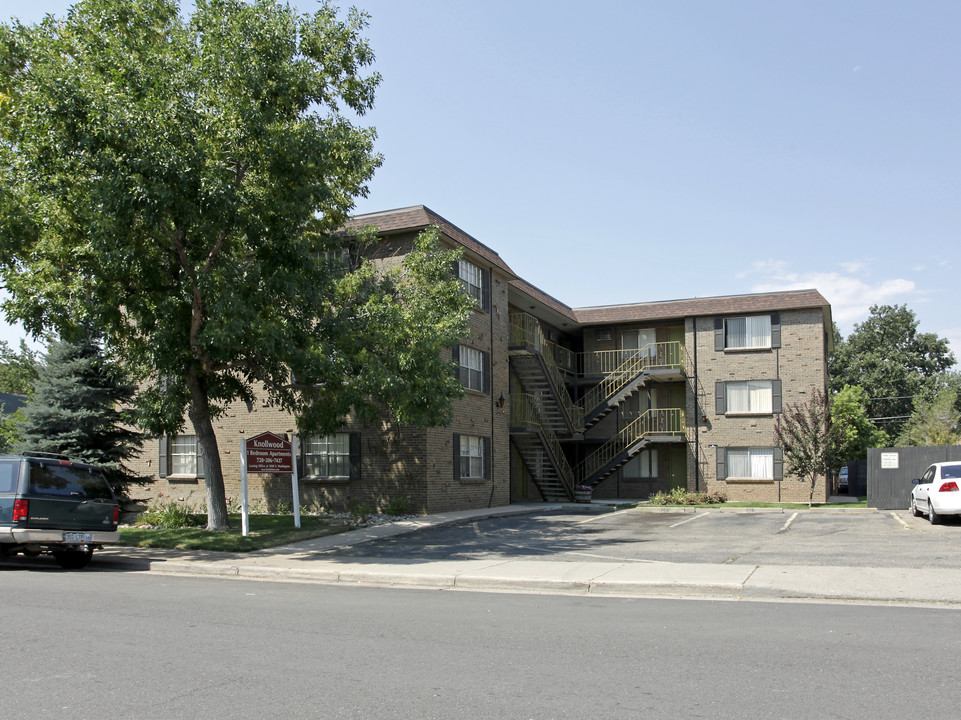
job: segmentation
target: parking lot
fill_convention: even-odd
[[[838,565],[862,567],[951,568],[961,567],[961,523],[953,519],[934,527],[924,518],[914,518],[908,511],[892,512],[730,511],[700,510],[692,512],[639,509],[600,513],[574,510],[485,519],[376,541],[323,553],[324,558],[368,558],[424,560],[527,559],[564,561],[659,562],[770,565]]]

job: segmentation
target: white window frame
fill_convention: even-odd
[[[458,361],[462,370],[461,375],[461,381],[467,389],[479,392],[484,392],[484,359],[482,351],[468,346],[461,345],[458,354]]]
[[[649,448],[641,451],[625,464],[622,473],[622,477],[626,479],[652,479],[658,476],[658,450]]]
[[[770,349],[772,345],[772,328],[771,315],[765,315],[724,318],[724,349]]]
[[[323,436],[308,436],[304,441],[304,464],[305,474],[309,477],[338,478],[350,478],[350,432],[341,432]]]
[[[726,479],[774,480],[774,467],[775,455],[773,447],[744,447],[740,448],[727,448],[726,455]]]
[[[773,381],[769,380],[743,381],[725,383],[725,415],[738,414],[773,414]]]
[[[458,276],[468,293],[474,297],[479,305],[483,305],[483,270],[469,261],[462,259],[458,261]]]
[[[197,477],[198,448],[198,440],[196,435],[170,435],[169,449],[170,471],[168,476]]]
[[[461,435],[459,439],[460,447],[460,470],[459,475],[461,479],[483,479],[485,475],[484,460],[485,438],[478,436]]]

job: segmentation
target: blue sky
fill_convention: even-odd
[[[376,126],[385,161],[357,212],[425,204],[498,252],[518,274],[572,307],[815,287],[832,303],[835,318],[846,335],[875,303],[906,304],[918,314],[921,330],[948,337],[961,361],[961,328],[956,289],[961,221],[961,53],[957,48],[961,2],[808,0],[804,2],[687,0],[583,3],[533,0],[358,0],[372,16],[369,36],[384,80],[367,123]],[[63,0],[4,0],[2,16],[34,22],[48,12],[61,15],[70,3]],[[298,0],[293,4],[307,12],[315,3]],[[15,340],[15,328],[0,337]]]

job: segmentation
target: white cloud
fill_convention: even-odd
[[[846,334],[855,323],[868,317],[870,306],[878,304],[892,304],[904,302],[909,298],[913,301],[919,300],[921,294],[913,281],[901,278],[869,283],[858,277],[836,273],[786,273],[770,277],[771,282],[754,285],[752,292],[766,292],[816,288],[831,303],[833,318]]]
[[[842,262],[838,264],[847,272],[852,274],[857,273],[863,271],[867,269],[866,263],[862,262]]]

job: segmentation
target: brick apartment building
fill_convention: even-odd
[[[351,227],[376,226],[384,256],[400,256],[422,229],[436,225],[444,242],[464,249],[458,275],[478,301],[467,336],[452,352],[467,392],[454,402],[451,426],[436,428],[350,424],[333,436],[301,438],[300,491],[302,506],[338,508],[357,500],[382,509],[391,499],[406,497],[415,512],[429,512],[505,505],[513,501],[568,501],[577,486],[591,486],[596,498],[646,499],[652,492],[674,488],[723,492],[729,500],[795,501],[808,499],[808,482],[787,474],[773,434],[782,409],[827,386],[826,358],[832,335],[830,305],[816,289],[573,309],[520,279],[499,255],[423,205],[355,217]],[[155,477],[146,492],[203,500],[203,465],[193,435],[157,439],[146,446],[137,470]],[[228,496],[239,496],[241,438],[268,431],[289,436],[296,432],[293,417],[274,406],[237,403],[215,422]],[[271,507],[292,501],[289,475],[255,475],[250,478],[250,500]],[[822,477],[815,490],[816,500],[826,500],[827,486]]]

